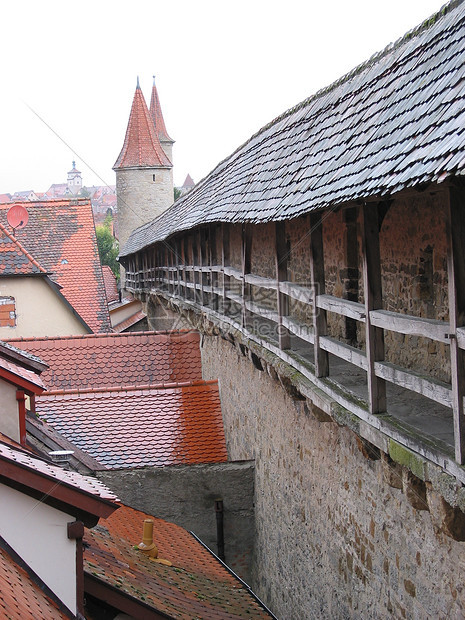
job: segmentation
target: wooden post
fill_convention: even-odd
[[[369,412],[374,413],[381,413],[386,411],[386,380],[376,377],[374,366],[375,362],[384,360],[384,333],[382,328],[375,327],[371,324],[370,311],[382,308],[382,289],[379,235],[378,204],[368,205],[363,205],[362,230],[363,275],[366,319],[365,318],[366,339],[367,375],[369,406]]]
[[[465,463],[465,431],[464,408],[463,404],[465,392],[465,351],[459,348],[456,336],[456,329],[465,325],[465,256],[463,243],[465,238],[465,219],[463,213],[465,202],[464,194],[455,188],[450,188],[449,192],[447,225],[448,241],[448,283],[449,305],[452,402],[454,426],[455,456],[457,462],[461,465]]]
[[[280,283],[288,280],[288,255],[285,236],[285,222],[275,222],[275,256],[276,270],[277,292],[278,328],[278,339],[280,349],[289,349],[291,345],[290,338],[290,334],[287,328],[283,326],[283,316],[289,316],[289,300],[288,296],[280,291]]]
[[[195,270],[197,259],[197,252],[196,241],[197,233],[194,231],[191,237],[191,252],[192,280],[193,288],[191,289],[192,293],[192,299],[196,304],[198,300],[197,293],[197,273]]]
[[[210,275],[210,284],[212,288],[211,301],[213,310],[218,311],[219,305],[219,297],[215,290],[218,286],[218,274],[217,267],[218,267],[216,225],[210,225],[209,233],[210,245],[210,268],[211,266]]]
[[[186,276],[186,242],[185,244],[186,238],[186,234],[179,240],[179,254],[181,262],[181,269],[179,275],[180,279],[182,279],[183,285],[180,281],[180,296],[185,299],[187,297]]]
[[[246,284],[245,280],[245,276],[250,273],[251,267],[251,248],[252,234],[250,225],[242,224],[241,247],[242,271],[242,327],[247,327],[250,317],[250,313],[246,306],[247,303],[250,299],[250,285]]]
[[[348,300],[358,302],[359,284],[359,269],[358,265],[359,257],[359,253],[357,231],[357,218],[358,212],[357,208],[348,208],[343,211],[343,219],[345,226],[345,255],[346,263],[341,274],[344,285],[343,297]],[[357,321],[349,317],[344,317],[345,325],[345,337],[349,344],[356,344],[357,336]]]
[[[310,213],[309,219],[310,227],[310,271],[312,292],[313,316],[314,338],[314,353],[315,373],[317,377],[324,377],[329,375],[329,354],[320,347],[320,337],[326,335],[327,331],[327,326],[326,311],[316,307],[316,297],[325,293],[325,277],[321,212]]]
[[[199,261],[199,265],[201,270],[199,274],[200,294],[200,303],[202,306],[205,304],[204,283],[204,272],[203,272],[205,257],[205,229],[199,229],[198,232]]]
[[[222,226],[222,268],[223,272],[222,291],[222,301],[223,307],[222,311],[225,316],[229,313],[230,301],[227,296],[230,289],[230,276],[225,274],[225,267],[230,266],[230,249],[229,228],[229,224],[223,223]]]

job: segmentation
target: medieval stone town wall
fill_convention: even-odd
[[[451,507],[437,490],[439,483],[423,482],[423,464],[409,469],[394,462],[385,454],[359,438],[352,430],[333,421],[307,400],[294,400],[283,388],[272,368],[264,364],[265,370],[260,372],[243,351],[221,337],[206,335],[203,340],[202,359],[205,379],[219,378],[222,407],[229,455],[232,460],[255,459],[255,510],[256,526],[255,561],[251,586],[279,618],[378,618],[382,617],[437,618],[462,617],[465,613],[465,544],[450,537],[447,524],[458,523],[456,537],[462,539],[465,532],[462,512]],[[449,481],[444,485],[452,492],[453,483]]]

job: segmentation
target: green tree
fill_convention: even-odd
[[[181,189],[177,187],[174,187],[174,201],[176,201],[181,195]]]
[[[105,219],[104,224],[96,227],[97,242],[100,260],[101,264],[109,266],[118,280],[120,276],[119,271],[119,264],[116,260],[119,252],[119,248],[118,243],[111,233],[112,218],[111,215]]]

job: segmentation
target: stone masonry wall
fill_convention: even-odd
[[[125,169],[117,171],[116,179],[118,222],[119,241],[121,249],[125,245],[131,232],[143,224],[151,221],[170,206],[173,202],[173,186],[172,169],[165,168],[161,169],[150,168],[141,170]],[[155,174],[155,181],[152,179]]]
[[[205,464],[189,466],[175,466],[160,468],[143,468],[127,470],[111,470],[97,472],[98,478],[110,487],[124,503],[149,514],[175,523],[194,533],[216,554],[218,553],[217,542],[217,528],[215,508],[215,500],[223,499],[223,521],[225,552],[225,562],[247,582],[250,582],[250,573],[253,555],[254,519],[253,497],[254,493],[254,462],[231,463]]]
[[[446,207],[443,195],[439,194],[426,195],[395,201],[384,218],[380,233],[380,251],[383,268],[383,304],[385,310],[410,314],[420,317],[448,321],[448,297],[446,215]],[[385,336],[386,358],[408,368],[431,373],[440,380],[450,381],[449,345],[418,337],[386,332]]]
[[[260,371],[249,359],[246,348],[235,346],[221,337],[204,335],[202,351],[204,379],[219,378],[222,407],[228,450],[231,459],[255,459],[256,474],[255,483],[256,549],[252,587],[279,618],[305,619],[310,618],[459,618],[465,614],[465,544],[449,536],[451,523],[459,524],[457,538],[463,540],[465,532],[463,512],[451,508],[429,483],[418,478],[343,425],[339,425],[308,401],[292,399],[279,381],[273,368],[264,364],[265,371]]]

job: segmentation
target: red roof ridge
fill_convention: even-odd
[[[197,330],[191,329],[181,329],[177,330],[143,331],[121,333],[109,332],[63,336],[20,337],[12,338],[4,338],[4,342],[31,342],[63,340],[72,340],[93,339],[113,337],[116,338],[137,338],[143,336],[167,335],[175,337],[178,335],[187,334],[198,334]]]
[[[42,273],[47,274],[49,273],[42,266],[26,249],[21,243],[21,242],[14,237],[11,233],[9,233],[5,226],[0,223],[0,229],[19,249],[28,259],[29,261],[42,271]]]
[[[113,167],[113,170],[138,167],[167,167],[171,168],[172,164],[166,155],[161,145],[142,92],[138,83],[136,89],[134,96],[127,128],[123,146],[118,158]]]
[[[147,391],[167,389],[175,389],[189,387],[198,387],[219,384],[217,379],[212,380],[196,380],[180,382],[165,382],[152,384],[121,386],[94,388],[73,389],[65,390],[53,390],[45,391],[41,396],[54,396],[71,395],[90,394],[103,393],[126,392]]]

